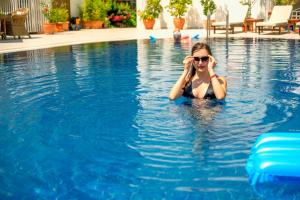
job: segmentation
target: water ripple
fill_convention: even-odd
[[[24,199],[145,199],[149,198],[160,199],[259,199],[248,183],[245,165],[252,145],[258,135],[264,132],[298,130],[300,93],[300,59],[297,55],[300,45],[297,41],[254,39],[231,39],[228,44],[222,39],[211,39],[210,43],[218,64],[215,69],[217,74],[226,76],[228,84],[226,101],[193,100],[182,98],[172,102],[167,98],[170,89],[182,72],[182,59],[189,54],[192,43],[174,44],[172,40],[158,40],[155,44],[146,40],[79,45],[9,54],[0,57],[0,147],[0,178],[2,185],[0,192],[5,198]]]

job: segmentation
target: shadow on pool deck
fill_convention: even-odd
[[[109,41],[134,40],[137,39],[149,39],[150,35],[156,38],[172,38],[173,30],[171,29],[142,30],[134,28],[113,28],[111,29],[83,29],[79,31],[71,31],[59,33],[55,33],[54,35],[36,34],[32,34],[31,40],[26,37],[19,39],[14,40],[10,38],[7,40],[0,40],[0,53],[4,53],[38,49],[44,48],[77,44],[100,42]],[[280,35],[276,33],[271,33],[267,31],[262,34],[255,33],[249,32],[244,33],[237,29],[237,33],[233,34],[229,34],[229,37],[240,38],[269,38],[292,39],[300,39],[299,33],[284,33]],[[186,29],[181,31],[182,36],[187,36],[191,37],[198,34],[200,39],[206,38],[206,30],[202,29]],[[226,37],[226,32],[218,30],[215,35],[211,30],[211,37]]]

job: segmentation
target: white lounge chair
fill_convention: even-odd
[[[281,28],[286,27],[288,24],[288,20],[290,17],[292,10],[292,6],[290,5],[286,5],[288,6],[274,6],[272,10],[272,13],[269,20],[265,22],[259,22],[255,25],[258,29],[259,35],[261,31],[262,33],[265,26],[266,27],[271,27],[273,32],[276,26],[279,30],[279,35],[281,32]]]
[[[241,5],[241,7],[239,8],[230,8],[229,11],[229,22],[228,26],[231,31],[232,29],[232,33],[234,33],[234,28],[237,27],[244,27],[244,22],[247,15],[248,10],[248,6],[246,5]],[[218,21],[220,22],[216,22],[212,23],[211,27],[213,27],[214,31],[215,34],[216,30],[222,30],[226,29],[226,21]]]

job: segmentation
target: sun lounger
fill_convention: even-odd
[[[246,18],[248,10],[248,6],[246,5],[244,5],[239,8],[235,8],[229,9],[229,24],[228,24],[230,31],[231,29],[233,34],[234,32],[234,28],[237,27],[244,27],[245,18]],[[226,21],[221,21],[219,22],[213,22],[211,26],[213,27],[214,31],[215,34],[216,30],[222,30],[226,29]]]
[[[272,13],[269,20],[265,22],[260,22],[256,24],[256,26],[260,35],[260,32],[263,32],[264,27],[270,27],[272,28],[272,32],[277,26],[280,34],[281,32],[281,28],[283,28],[287,26],[288,24],[288,20],[290,17],[292,10],[292,6],[290,5],[286,5],[288,6],[274,6],[272,10]]]

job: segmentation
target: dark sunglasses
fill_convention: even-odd
[[[210,59],[209,58],[208,56],[203,56],[205,57],[194,57],[194,60],[198,62],[201,60],[201,62],[206,62]]]

